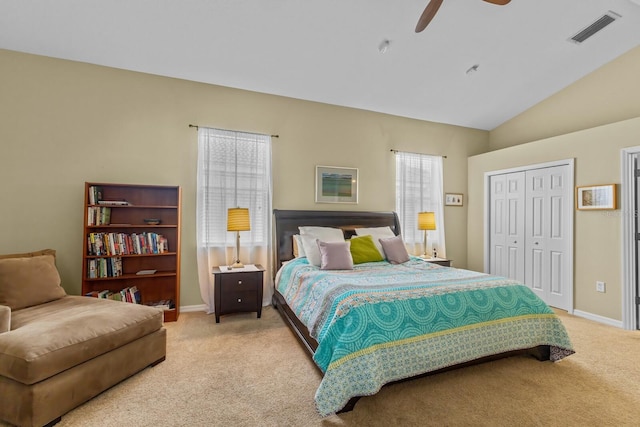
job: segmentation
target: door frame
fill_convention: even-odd
[[[634,203],[635,199],[635,182],[633,158],[635,154],[640,154],[640,146],[625,148],[621,150],[621,186],[620,193],[621,199],[622,251],[622,318],[623,328],[629,330],[634,330],[639,329],[636,299],[636,268],[637,252],[636,241],[633,236],[635,225]]]
[[[575,206],[575,158],[569,158],[567,159],[547,162],[527,165],[504,169],[485,172],[484,177],[484,210],[483,214],[484,218],[483,224],[484,234],[484,273],[490,272],[490,222],[489,218],[490,208],[490,180],[492,176],[516,172],[523,172],[529,170],[546,168],[565,165],[569,167],[568,177],[569,181],[567,187],[570,191],[570,197],[572,209],[567,213],[569,216],[569,226],[568,237],[570,242],[568,251],[569,267],[569,306],[568,313],[573,315],[574,309],[574,272],[575,268],[574,255],[574,221],[575,211],[572,206]],[[640,153],[640,146],[638,148]]]

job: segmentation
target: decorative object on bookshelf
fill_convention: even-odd
[[[161,301],[171,301],[170,308],[164,307],[164,321],[176,321],[179,314],[180,280],[180,247],[181,189],[177,186],[167,186],[97,183],[85,183],[85,211],[83,252],[82,293],[86,295],[107,295],[112,299],[122,298],[124,289],[136,288],[141,304],[154,305]]]
[[[136,275],[149,275],[154,274],[158,271],[153,269],[149,269],[147,270],[141,270],[137,272],[136,271]]]

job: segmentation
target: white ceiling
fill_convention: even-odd
[[[640,45],[640,0],[515,0],[503,7],[476,0],[445,0],[434,20],[421,34],[413,30],[428,0],[101,0],[1,0],[0,5],[0,48],[13,50],[278,95],[487,130],[492,129],[634,47]],[[610,10],[623,16],[579,46],[566,40]],[[385,55],[378,52],[378,45],[387,38],[391,46]],[[479,63],[478,71],[468,75],[466,70]]]

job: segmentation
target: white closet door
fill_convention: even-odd
[[[570,272],[571,264],[569,257],[571,241],[570,224],[570,215],[572,215],[571,197],[573,189],[568,188],[570,167],[563,165],[526,171],[526,195],[525,260],[526,266],[525,283],[545,301],[551,306],[566,310],[571,308],[571,276]]]
[[[495,175],[490,178],[490,198],[491,202],[490,225],[490,273],[524,282],[525,278],[524,239],[525,226],[524,222],[525,214],[524,206],[525,200],[525,193],[524,189],[525,177],[525,172],[516,172],[507,174]]]

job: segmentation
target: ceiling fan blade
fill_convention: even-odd
[[[414,32],[418,33],[424,30],[433,18],[442,4],[443,0],[431,0],[429,4],[426,7],[419,19]]]
[[[509,3],[510,3],[511,0],[482,0],[484,1],[492,4],[499,5],[505,5]]]

